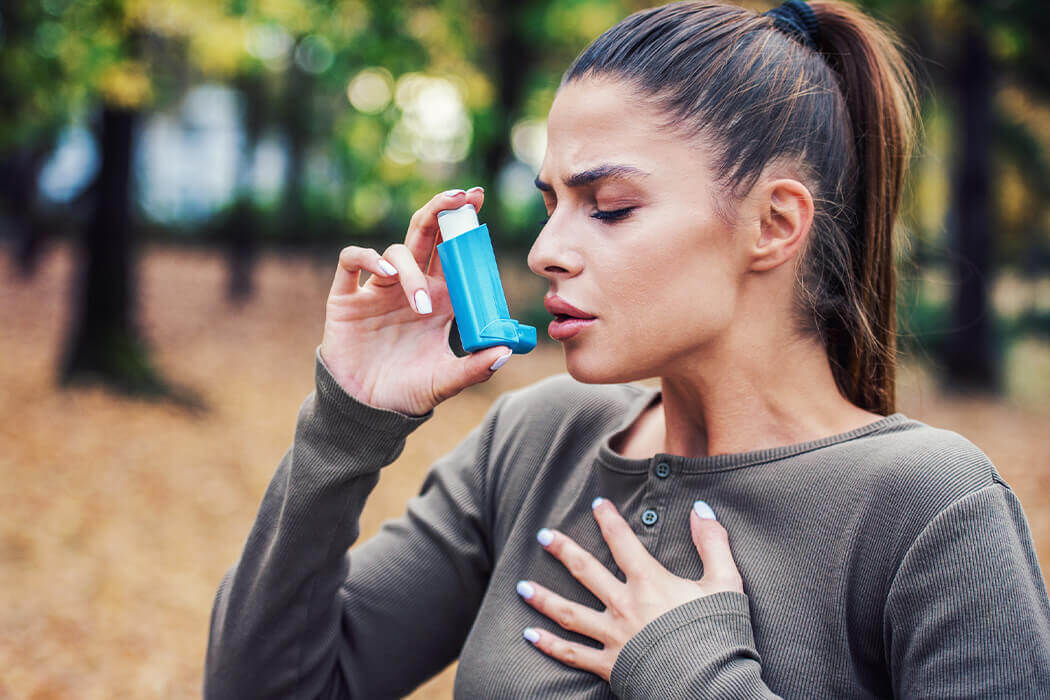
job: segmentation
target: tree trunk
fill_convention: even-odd
[[[254,269],[258,251],[257,223],[253,202],[251,176],[255,151],[260,139],[265,119],[265,87],[261,78],[257,76],[246,76],[238,79],[237,84],[242,100],[242,124],[244,131],[244,144],[239,162],[237,202],[234,206],[231,219],[227,222],[223,233],[228,245],[228,271],[227,297],[232,303],[241,304],[248,300],[254,292]]]
[[[35,207],[38,178],[52,144],[44,145],[39,144],[16,149],[13,154],[0,165],[0,184],[14,238],[14,254],[15,268],[22,280],[34,277],[44,241],[42,228]]]
[[[492,138],[483,146],[482,163],[485,177],[494,184],[503,167],[511,160],[510,136],[514,118],[520,110],[524,95],[526,79],[534,59],[534,52],[530,43],[526,41],[520,24],[529,4],[512,0],[502,0],[493,5],[490,16],[492,29],[489,45],[495,69],[493,79],[498,91],[494,112],[496,125]],[[494,230],[502,231],[505,227],[497,207],[485,214]]]
[[[992,59],[981,27],[971,20],[967,26],[961,45],[961,52],[953,78],[958,103],[956,144],[958,148],[952,180],[952,260],[955,294],[952,306],[952,332],[946,337],[944,350],[948,381],[953,389],[988,391],[998,388],[997,364],[993,344],[993,315],[988,292],[991,283],[994,227],[991,215],[991,164],[994,92]]]
[[[84,230],[78,257],[78,282],[73,300],[76,310],[75,318],[61,367],[60,380],[63,385],[98,381],[127,393],[140,394],[165,393],[166,387],[149,364],[148,352],[138,333],[134,320],[130,212],[130,179],[132,136],[137,112],[106,106],[102,112],[100,147],[102,158],[95,199],[94,213]]]

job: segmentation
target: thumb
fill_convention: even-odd
[[[440,392],[443,395],[451,396],[472,385],[488,380],[510,357],[512,353],[511,349],[505,346],[494,346],[451,360],[443,380],[436,378],[435,384],[439,381],[445,385]]]
[[[690,517],[691,536],[703,563],[704,573],[702,581],[713,592],[734,590],[743,592],[741,580],[729,545],[728,534],[724,527],[718,522],[712,509],[703,501],[698,500],[694,504]]]

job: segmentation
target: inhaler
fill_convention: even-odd
[[[535,347],[537,340],[536,328],[511,319],[499,274],[487,224],[479,224],[475,207],[469,203],[455,209],[438,212],[438,222],[443,241],[437,248],[463,348],[469,353],[499,345],[507,346],[516,354],[528,353]]]

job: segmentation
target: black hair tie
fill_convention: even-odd
[[[816,15],[811,7],[805,2],[801,0],[787,0],[781,5],[761,14],[772,17],[775,27],[780,30],[792,36],[810,48],[816,50],[816,43],[819,37],[819,24]]]

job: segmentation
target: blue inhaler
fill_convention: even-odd
[[[535,347],[537,340],[536,328],[511,319],[501,282],[487,224],[480,225],[473,205],[468,203],[458,208],[438,212],[438,222],[443,241],[437,248],[463,348],[469,353],[499,345],[507,346],[516,354],[528,353]]]

